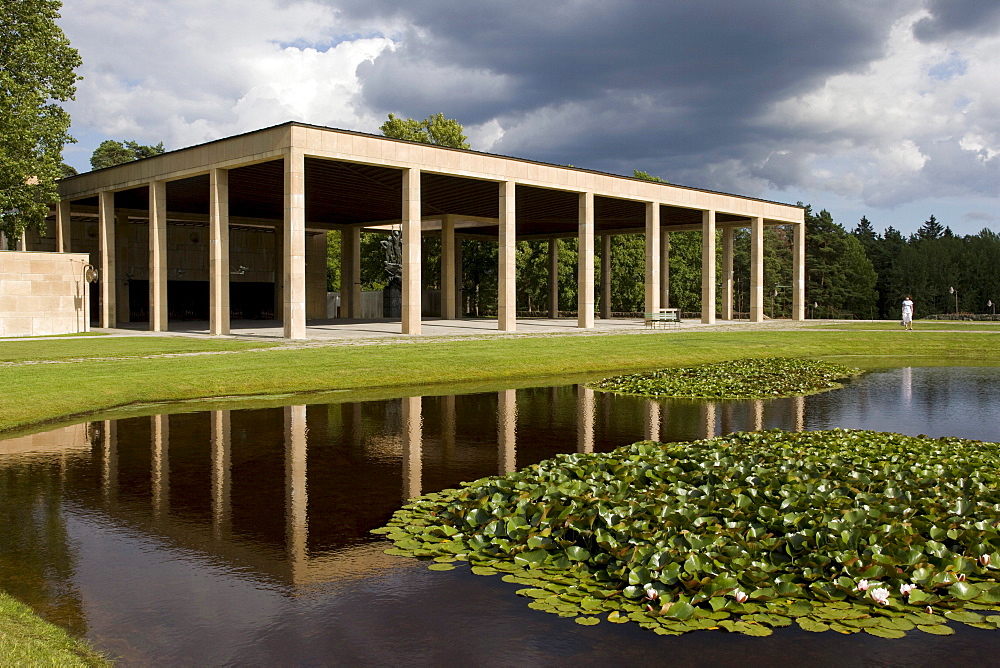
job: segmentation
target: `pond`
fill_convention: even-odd
[[[983,657],[1000,655],[1000,633],[957,625],[955,636],[941,637],[912,632],[902,640],[778,629],[766,639],[710,631],[663,638],[632,624],[587,626],[527,608],[528,600],[513,594],[521,586],[470,574],[466,567],[447,572],[428,571],[425,563],[382,554],[388,544],[370,535],[409,497],[524,466],[566,451],[604,451],[645,438],[681,442],[732,431],[777,427],[788,429],[862,428],[1000,442],[1000,368],[907,368],[867,374],[838,391],[803,398],[725,403],[650,400],[599,393],[574,385],[464,395],[178,414],[86,423],[0,442],[0,587],[120,660],[120,665],[257,664],[282,665],[594,665],[651,663],[740,665],[926,665],[983,662]]]

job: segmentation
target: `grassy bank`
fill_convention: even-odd
[[[93,415],[113,408],[215,397],[243,400],[255,396],[339,390],[347,395],[402,395],[417,388],[428,395],[454,392],[456,385],[473,383],[495,388],[519,386],[559,377],[608,374],[775,355],[828,359],[863,368],[941,365],[992,365],[1000,362],[982,353],[997,346],[996,334],[979,332],[828,331],[822,330],[772,331],[709,331],[588,336],[559,335],[463,340],[414,341],[395,345],[331,345],[316,347],[262,349],[261,343],[156,337],[80,339],[70,342],[72,350],[50,341],[26,341],[4,345],[3,361],[20,362],[0,367],[5,382],[0,401],[0,433],[76,416]],[[166,352],[172,356],[146,357]]]
[[[74,639],[64,630],[37,617],[31,609],[0,591],[0,664],[11,666],[111,666],[111,662],[84,643]]]

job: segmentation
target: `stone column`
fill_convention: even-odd
[[[660,217],[660,207],[658,202],[646,202],[645,209],[645,292],[644,307],[646,312],[654,312],[660,308],[661,273],[662,271],[660,251],[661,240]]]
[[[67,200],[60,200],[56,207],[56,251],[62,253],[71,252],[71,201]]]
[[[456,290],[455,269],[455,237],[454,216],[445,214],[442,218],[441,241],[441,319],[450,320],[455,319],[456,305],[455,294]]]
[[[723,231],[722,246],[723,244],[723,270],[722,293],[722,320],[733,320],[734,255],[734,229],[731,227],[726,227]]]
[[[98,197],[100,274],[101,305],[100,326],[104,328],[116,326],[116,286],[114,192],[109,191],[100,191]]]
[[[594,428],[595,406],[594,390],[578,384],[577,395],[577,420],[578,442],[578,452],[583,453],[593,452],[594,446]]]
[[[670,233],[661,231],[660,242],[660,262],[661,272],[660,295],[660,307],[665,308],[670,307],[670,267],[669,263],[670,247]]]
[[[284,285],[284,261],[283,257],[284,243],[284,231],[283,224],[276,224],[274,228],[273,266],[274,284],[274,319],[281,321],[283,317]]]
[[[702,211],[702,310],[701,323],[706,324],[713,324],[715,320],[716,282],[716,246],[715,241],[716,223],[714,210]]]
[[[601,255],[601,284],[600,315],[602,319],[611,319],[611,268],[612,246],[612,235],[606,234],[601,237],[602,242]]]
[[[167,216],[166,181],[154,181],[149,186],[149,303],[148,307],[150,331],[166,331],[168,326],[167,289],[168,278],[167,261]]]
[[[210,335],[225,335],[230,333],[230,316],[229,273],[230,269],[229,228],[229,170],[214,168],[210,171],[209,244],[210,293]]]
[[[297,581],[300,575],[304,575],[308,553],[308,512],[307,439],[307,413],[305,405],[284,407],[285,473],[286,497],[286,548],[292,572],[293,581]]]
[[[361,261],[361,227],[353,227],[348,231],[352,238],[351,243],[351,257],[350,255],[352,283],[349,285],[351,293],[350,299],[351,309],[349,317],[356,319],[362,318],[362,284]]]
[[[559,238],[553,238],[549,240],[548,249],[548,256],[549,264],[548,268],[549,278],[548,284],[549,290],[549,317],[553,319],[558,318],[559,312],[559,277],[558,273],[559,265]]]
[[[461,238],[456,237],[455,244],[454,264],[455,266],[454,272],[455,290],[454,294],[455,306],[455,319],[461,319],[464,315],[463,286],[463,266],[462,243]]]
[[[422,222],[421,209],[420,170],[415,168],[403,170],[402,200],[402,334],[421,334],[421,226]]]
[[[211,477],[212,499],[213,536],[217,540],[224,538],[229,532],[231,521],[231,414],[229,410],[211,411],[211,443],[212,473]]]
[[[516,250],[515,231],[516,217],[515,196],[516,184],[512,181],[500,182],[499,205],[498,300],[498,330],[503,331],[516,331]]]
[[[793,241],[793,296],[792,319],[800,321],[805,319],[805,222],[794,224]]]
[[[339,270],[340,280],[340,317],[351,317],[352,309],[351,301],[353,292],[352,287],[355,280],[352,274],[353,261],[352,263],[353,254],[352,243],[353,239],[352,228],[341,228],[340,233],[340,266]]]
[[[750,282],[750,322],[762,322],[764,318],[764,277],[763,254],[763,218],[755,217],[751,220]]]
[[[421,494],[422,484],[422,400],[420,396],[402,398],[402,454],[403,500],[406,501]]]
[[[594,234],[595,230],[594,217],[594,194],[591,192],[579,193],[579,226],[578,273],[578,328],[594,328]]]
[[[516,425],[517,417],[516,390],[510,389],[498,392],[497,426],[498,434],[498,474],[503,475],[516,470]]]
[[[282,313],[283,319],[284,337],[290,339],[306,339],[306,299],[305,242],[305,192],[304,155],[301,150],[292,148],[284,157],[284,217],[283,224],[284,240],[282,252],[283,306]]]
[[[127,214],[122,212],[117,212],[115,216],[115,258],[116,274],[121,277],[116,288],[116,318],[118,323],[130,323],[130,287],[128,274],[130,273],[129,254],[130,237],[129,230],[129,218]]]

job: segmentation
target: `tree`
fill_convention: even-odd
[[[56,23],[61,5],[59,0],[6,0],[0,4],[0,230],[11,239],[20,238],[28,227],[43,231],[49,203],[58,199],[55,181],[62,176],[62,149],[65,144],[74,141],[68,133],[71,117],[58,103],[73,99],[78,78],[73,70],[81,64],[81,59]]]
[[[95,150],[90,158],[90,162],[93,169],[101,169],[161,154],[165,152],[162,141],[156,145],[141,145],[134,141],[121,142],[114,140],[105,140]]]
[[[413,141],[435,145],[461,149],[470,149],[463,127],[456,119],[446,119],[443,113],[437,113],[421,121],[410,118],[404,120],[390,113],[387,120],[380,128],[383,135],[388,137]]]
[[[916,239],[920,241],[934,240],[940,238],[944,235],[944,228],[936,219],[932,214],[929,219],[917,230]]]
[[[633,177],[659,183],[670,183],[658,176],[652,175],[647,172],[634,169],[633,172]]]
[[[817,314],[835,316],[841,311],[848,311],[859,317],[868,318],[873,317],[876,300],[876,273],[859,240],[834,221],[830,213],[824,209],[817,214],[812,212],[811,206],[805,206],[807,287],[807,303],[818,303]]]

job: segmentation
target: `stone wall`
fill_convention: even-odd
[[[0,336],[37,336],[89,332],[89,313],[88,286],[83,275],[90,256],[83,253],[67,253],[0,251]]]

